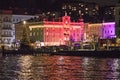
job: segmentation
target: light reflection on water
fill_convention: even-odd
[[[51,56],[43,55],[45,56],[37,55],[8,55],[0,57],[0,80],[120,80],[120,59],[114,58],[90,58],[84,57],[66,56]]]

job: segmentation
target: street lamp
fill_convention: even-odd
[[[23,21],[23,24],[26,25],[26,21]]]

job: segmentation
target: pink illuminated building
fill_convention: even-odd
[[[63,16],[62,18],[62,22],[48,21],[44,21],[44,46],[50,46],[57,45],[55,46],[62,45],[70,45],[72,41],[73,42],[79,42],[83,40],[83,36],[84,30],[83,31],[84,27],[84,23],[82,19],[78,22],[71,22],[70,17],[66,15],[67,16]]]

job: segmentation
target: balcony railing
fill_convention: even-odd
[[[3,20],[3,22],[11,22],[11,20]]]
[[[2,27],[3,30],[12,30],[12,28],[10,27]]]
[[[13,37],[13,36],[9,34],[10,35],[2,34],[1,37]]]

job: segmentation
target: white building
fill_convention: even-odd
[[[38,18],[38,16],[30,15],[12,15],[12,19],[11,20],[13,24],[23,21],[28,20],[32,18],[36,18],[34,17]]]
[[[36,17],[37,17],[39,16],[25,15],[21,15],[7,14],[2,14],[4,13],[0,14],[0,45],[3,45],[7,47],[5,48],[9,48],[12,47],[13,43],[14,45],[15,39],[15,23],[16,23],[26,20]]]

